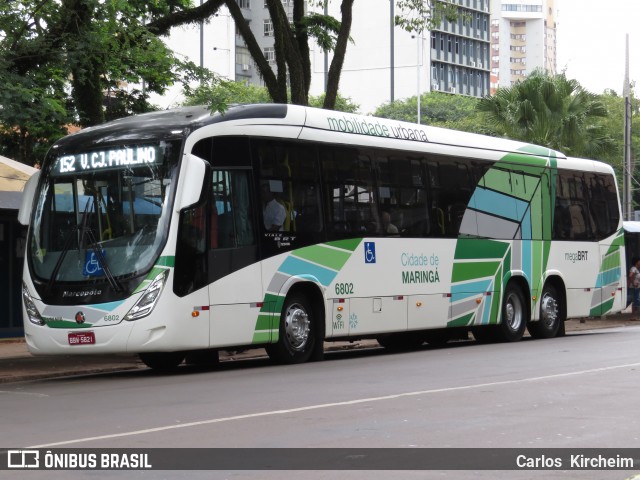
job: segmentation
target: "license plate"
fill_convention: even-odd
[[[95,344],[95,336],[94,332],[88,331],[90,332],[72,332],[68,334],[68,341],[69,345],[90,345]]]

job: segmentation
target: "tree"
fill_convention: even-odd
[[[488,128],[486,124],[482,121],[476,107],[479,100],[476,98],[439,92],[431,92],[421,94],[420,123],[427,125],[436,126],[477,133],[495,135],[495,131]],[[416,96],[382,105],[374,112],[375,116],[411,122],[416,122],[417,112],[417,98]]]
[[[270,95],[274,102],[307,105],[309,101],[309,91],[311,82],[310,39],[314,39],[323,51],[331,51],[333,55],[327,76],[327,83],[323,106],[327,109],[335,109],[338,96],[340,78],[350,37],[354,0],[340,0],[341,21],[329,16],[311,11],[305,12],[305,2],[315,8],[322,8],[331,0],[293,0],[293,14],[292,23],[288,19],[281,0],[266,0],[273,27],[276,71],[272,68],[258,44],[236,0],[208,0],[201,5],[173,12],[148,24],[149,30],[159,35],[166,35],[172,27],[201,21],[216,12],[222,5],[226,5],[252,57]],[[443,17],[452,20],[461,14],[458,6],[451,0],[395,0],[399,13],[395,19],[396,24],[410,31],[423,30],[439,23]]]
[[[193,88],[186,84],[184,92],[186,99],[184,105],[200,105],[207,104],[215,111],[224,113],[230,103],[273,103],[266,88],[249,84],[221,79],[214,74],[207,74],[207,81]],[[335,109],[342,112],[354,113],[360,108],[349,99],[337,95]],[[309,96],[309,106],[320,107],[324,104],[324,94],[317,97]]]
[[[305,12],[305,0],[293,0],[293,23],[289,21],[281,0],[266,0],[273,27],[274,44],[276,71],[274,71],[258,44],[255,37],[236,0],[209,0],[199,7],[187,8],[167,15],[148,24],[150,31],[159,35],[166,35],[172,27],[199,22],[216,12],[223,4],[227,7],[251,55],[273,101],[277,103],[286,103],[290,100],[293,104],[308,105],[311,79],[311,70],[309,38],[314,37],[323,49],[333,49],[334,57],[330,67],[327,93],[324,106],[331,108],[335,105],[340,75],[350,31],[353,0],[341,0],[342,22],[338,22],[331,17],[319,14]]]
[[[540,71],[535,71],[524,80],[505,88],[499,88],[493,97],[483,97],[478,104],[479,111],[483,112],[488,123],[500,133],[507,137],[541,145],[561,151],[568,155],[598,158],[614,146],[614,142],[598,120],[605,117],[608,113],[603,103],[599,101],[596,95],[587,91],[575,80],[566,79],[565,73],[553,76]]]
[[[87,126],[102,123],[105,119],[150,110],[146,99],[149,91],[161,93],[167,85],[175,81],[177,61],[162,42],[147,30],[143,19],[160,15],[164,16],[185,5],[187,0],[157,0],[153,2],[118,0],[16,0],[0,3],[0,80],[3,84],[1,118],[3,148],[18,152],[18,160],[33,163],[34,147],[40,143],[45,147],[65,132],[64,125],[71,123]],[[132,83],[145,83],[146,89],[128,91],[126,86]]]

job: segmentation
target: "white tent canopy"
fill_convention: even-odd
[[[636,221],[624,221],[623,223],[623,227],[626,232],[633,233],[640,233],[640,222]]]
[[[19,209],[23,188],[27,181],[37,170],[37,169],[2,156],[0,156],[0,209],[16,210]]]

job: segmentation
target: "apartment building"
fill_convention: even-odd
[[[461,15],[454,23],[444,19],[434,30],[413,34],[391,25],[395,4],[389,0],[368,0],[354,3],[351,36],[353,42],[348,45],[340,83],[340,93],[360,105],[360,113],[370,113],[383,103],[415,96],[420,92],[436,91],[480,97],[490,94],[499,86],[507,86],[538,68],[556,73],[556,29],[554,0],[453,0],[460,8]],[[222,9],[218,18],[205,25],[203,46],[205,66],[228,78],[259,85],[263,83],[246,46],[229,15]],[[267,59],[275,69],[273,26],[265,0],[236,0],[253,31],[256,39]],[[312,80],[310,93],[317,96],[324,92],[326,69],[331,59],[315,45],[311,45]],[[175,35],[192,35],[192,39],[179,42],[192,60],[197,61],[197,28]],[[340,19],[340,1],[330,2],[329,14]],[[292,0],[282,0],[284,8],[292,19],[293,5]]]
[[[509,86],[525,77],[536,69],[541,69],[553,75],[557,72],[556,61],[556,13],[554,0],[492,0],[491,5],[491,93],[497,88]]]
[[[340,92],[360,105],[363,113],[370,112],[383,103],[412,96],[431,90],[482,97],[489,93],[489,11],[489,0],[456,0],[463,14],[456,23],[443,20],[437,29],[419,34],[411,34],[398,27],[391,28],[391,16],[399,13],[392,10],[391,0],[369,0],[354,3],[351,36],[354,42],[349,44],[341,77]],[[250,24],[256,38],[266,57],[275,66],[275,55],[273,47],[273,29],[265,0],[237,0]],[[260,85],[261,81],[241,37],[236,36],[236,78]],[[324,90],[326,66],[331,60],[316,46],[312,46],[312,76],[311,95],[320,95]],[[340,2],[331,2],[328,13],[340,19]],[[283,0],[283,6],[292,15],[292,1]]]
[[[490,0],[456,0],[461,14],[454,23],[443,19],[440,25],[430,31],[430,89],[478,97],[486,96],[489,92],[489,65],[490,39],[489,34],[490,12]]]

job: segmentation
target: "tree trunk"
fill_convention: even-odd
[[[352,9],[354,0],[343,0],[341,7],[342,17],[341,22],[341,26],[339,31],[333,58],[329,69],[327,83],[326,93],[324,101],[323,108],[333,110],[335,109],[341,72],[343,67],[346,50],[349,39],[352,22]]]
[[[262,78],[269,93],[274,102],[279,103],[287,103],[286,82],[283,88],[270,66],[258,44],[241,11],[235,0],[225,0],[225,3],[242,37],[245,42]]]

